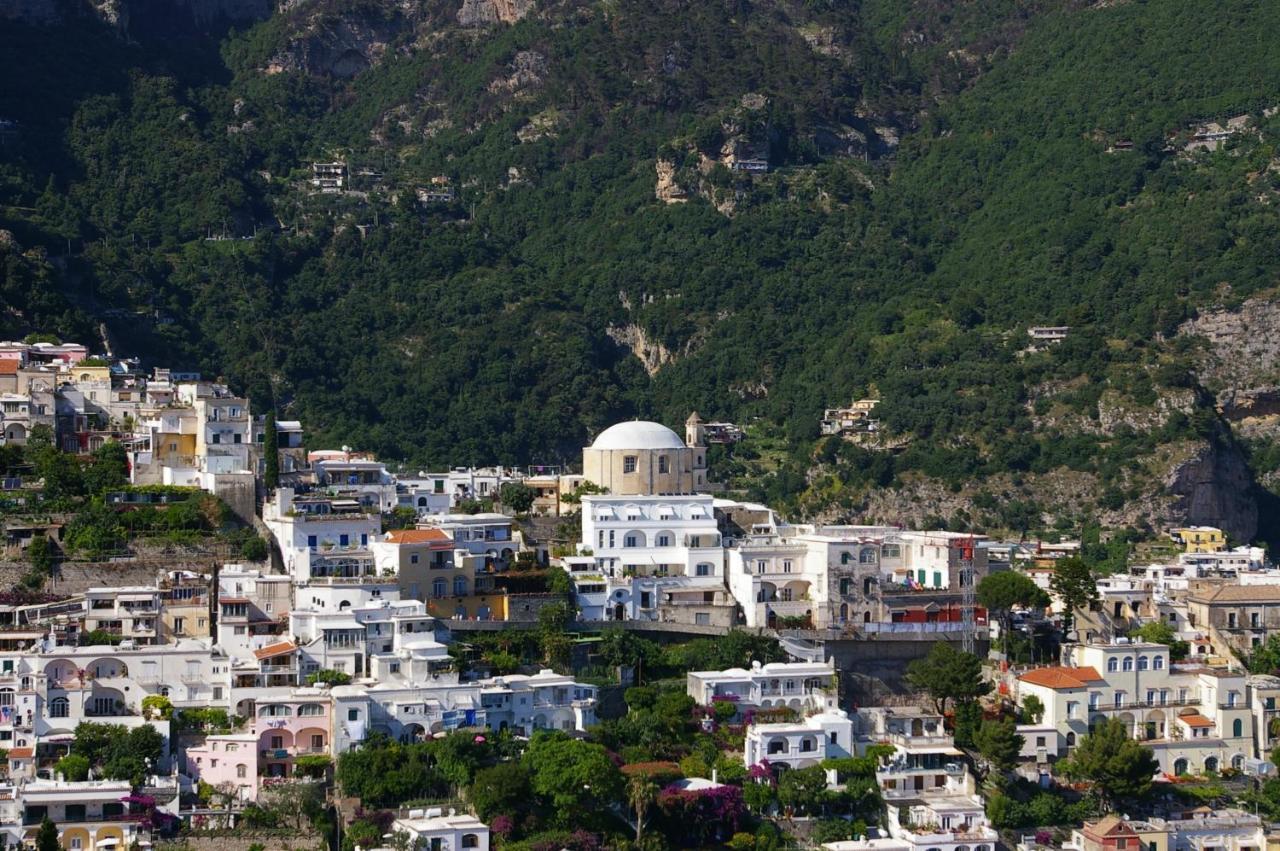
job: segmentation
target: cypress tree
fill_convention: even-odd
[[[263,450],[265,462],[264,477],[265,488],[270,495],[279,485],[279,470],[278,439],[276,421],[276,412],[273,408],[267,415]]]

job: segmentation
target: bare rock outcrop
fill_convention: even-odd
[[[1167,489],[1174,497],[1172,508],[1175,520],[1191,525],[1207,525],[1222,528],[1235,541],[1251,541],[1257,531],[1258,507],[1253,495],[1253,479],[1244,457],[1235,446],[1222,440],[1208,441],[1188,459],[1171,470],[1166,483]]]
[[[521,19],[531,12],[536,6],[535,0],[464,0],[457,14],[457,21],[464,26],[481,26],[496,23],[512,24]]]
[[[684,188],[680,186],[676,178],[676,167],[675,163],[662,159],[658,159],[655,166],[657,177],[655,188],[655,195],[657,199],[669,204],[687,202],[688,194]]]
[[[1219,406],[1228,419],[1280,412],[1275,398],[1280,390],[1280,299],[1270,296],[1249,299],[1235,309],[1222,308],[1202,311],[1199,316],[1184,323],[1179,330],[1179,335],[1203,337],[1207,345],[1198,359],[1197,370],[1201,383],[1215,395]]]
[[[645,370],[651,377],[655,375],[666,365],[675,360],[676,356],[659,341],[649,339],[643,328],[633,323],[621,326],[611,326],[605,331],[615,342],[631,351],[641,362]]]
[[[392,41],[411,25],[404,19],[395,15],[384,18],[341,16],[319,16],[306,24],[288,46],[274,56],[266,69],[268,73],[299,71],[314,75],[350,78],[375,65],[386,53]]]

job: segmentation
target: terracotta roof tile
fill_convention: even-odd
[[[1179,720],[1194,728],[1204,728],[1213,726],[1213,722],[1206,717],[1198,713],[1179,716]]]
[[[0,375],[16,375],[20,366],[20,362],[15,359],[0,359]]]
[[[1033,669],[1020,676],[1019,680],[1028,683],[1055,689],[1062,689],[1085,688],[1091,682],[1099,682],[1103,679],[1094,667],[1080,667],[1076,668],[1060,666],[1052,666]]]
[[[31,758],[34,754],[34,748],[28,747],[23,747],[19,748],[14,748],[9,750],[8,757],[10,760],[18,758]]]
[[[297,650],[297,646],[291,642],[282,642],[263,647],[254,651],[255,657],[260,660],[288,654]]]
[[[405,529],[389,531],[386,537],[387,541],[397,544],[413,544],[447,542],[452,542],[452,538],[443,530],[436,528],[428,528],[424,529]]]

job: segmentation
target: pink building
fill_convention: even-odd
[[[240,801],[251,801],[256,799],[259,787],[257,743],[258,738],[254,733],[210,734],[202,746],[186,748],[186,773],[194,780],[206,782],[220,791],[234,788]]]
[[[187,748],[187,772],[190,777],[224,789],[227,784],[237,789],[242,800],[254,800],[261,786],[271,778],[285,778],[294,775],[294,762],[298,756],[318,754],[331,755],[331,700],[327,690],[304,688],[295,690],[286,697],[261,699],[252,708],[253,717],[248,732],[208,736],[202,746]]]

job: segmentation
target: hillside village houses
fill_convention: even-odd
[[[52,776],[82,720],[156,726],[168,743],[148,785],[209,783],[248,803],[310,755],[337,756],[378,734],[410,742],[466,728],[584,731],[597,721],[598,687],[548,669],[505,675],[459,675],[449,650],[471,621],[537,622],[540,610],[564,598],[523,580],[517,566],[566,571],[576,619],[714,634],[728,627],[805,630],[804,635],[874,640],[956,638],[988,620],[969,592],[992,571],[1023,569],[1048,591],[1056,559],[1078,551],[1069,544],[1008,543],[962,533],[869,526],[788,523],[767,506],[717,496],[707,468],[708,443],[742,438],[691,415],[682,436],[657,422],[623,422],[604,430],[583,450],[582,469],[477,467],[403,475],[355,449],[307,450],[301,422],[276,419],[281,480],[269,493],[262,482],[266,420],[224,385],[160,368],[145,376],[130,362],[89,359],[83,346],[0,343],[0,440],[21,444],[42,424],[67,451],[88,452],[110,439],[126,445],[133,482],[191,486],[215,493],[272,540],[274,558],[260,565],[225,564],[210,572],[158,570],[154,584],[98,586],[53,602],[0,606],[0,747],[8,751],[8,787],[0,787],[0,831],[18,845],[37,813],[61,813],[63,844],[144,841],[135,822],[120,822],[121,789],[106,781],[70,782]],[[1280,678],[1247,675],[1238,661],[1280,629],[1280,575],[1257,547],[1231,549],[1218,529],[1189,527],[1172,531],[1183,553],[1098,580],[1099,606],[1078,613],[1078,641],[1065,643],[1060,660],[1001,674],[1003,691],[1018,703],[1034,694],[1046,708],[1040,720],[1020,726],[1027,765],[1048,774],[1101,719],[1116,719],[1153,750],[1164,775],[1252,769],[1277,744]],[[965,752],[955,747],[939,714],[914,706],[851,706],[839,696],[838,671],[818,645],[814,659],[687,674],[686,692],[701,706],[731,701],[744,730],[742,762],[776,774],[890,744],[875,777],[886,807],[881,835],[830,844],[829,848],[993,851],[997,844]],[[1202,838],[1229,835],[1243,849],[1257,826],[1171,816],[1163,820],[1085,824],[1072,843],[1099,848],[1122,834]],[[534,512],[557,517],[580,511],[581,534],[556,558],[500,506],[501,487],[514,482],[535,487]],[[176,708],[217,707],[245,720],[241,726],[176,745],[166,721],[144,713],[143,700],[164,694]],[[413,836],[488,848],[488,828],[469,815],[424,809],[399,820]],[[1124,638],[1126,631],[1156,619],[1188,644],[1188,658],[1175,660],[1169,647]],[[108,502],[121,511],[145,496],[124,490]],[[875,400],[847,414],[864,430]],[[114,645],[82,645],[89,634],[113,636]],[[326,686],[326,671],[351,681]],[[161,511],[170,497],[144,497]],[[163,805],[179,813],[176,791]],[[384,528],[391,515],[405,528]]]

